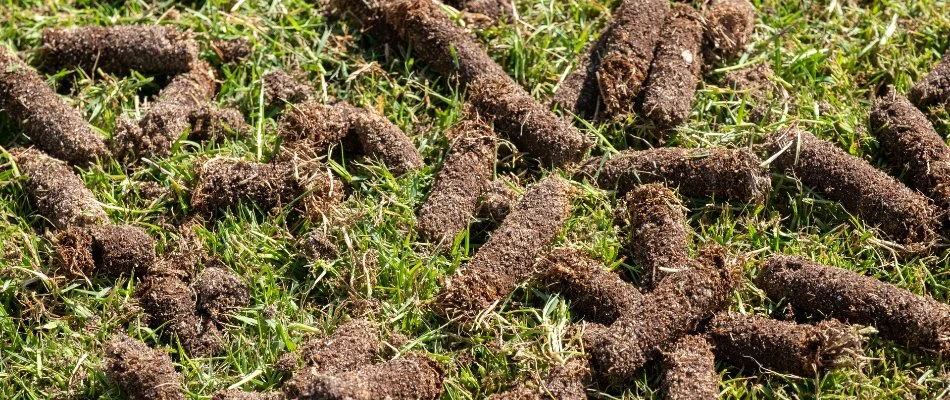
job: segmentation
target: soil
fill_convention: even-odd
[[[641,268],[640,286],[649,289],[653,288],[666,277],[681,274],[685,271],[676,269],[689,267],[689,239],[690,235],[685,214],[686,209],[677,195],[663,184],[647,184],[636,188],[627,193],[617,211],[618,223],[627,236],[625,246],[632,254],[632,258]]]
[[[877,100],[870,114],[871,127],[878,140],[886,160],[890,165],[904,170],[904,180],[910,187],[927,195],[945,215],[950,211],[950,149],[924,114],[912,105],[907,99],[890,88],[889,93]]]
[[[245,38],[236,38],[238,39],[224,40],[215,40],[212,42],[212,46],[219,58],[224,63],[236,63],[246,61],[250,56],[252,50],[251,45],[249,40]]]
[[[792,322],[774,320],[754,315],[731,312],[725,312],[719,314],[711,320],[708,330],[710,339],[714,346],[717,356],[736,366],[753,369],[761,368],[784,374],[790,374],[806,377],[814,377],[818,372],[853,365],[858,357],[862,355],[861,338],[856,329],[832,319],[823,321],[816,325],[800,324]]]
[[[19,125],[37,148],[50,155],[71,164],[82,165],[91,163],[98,159],[106,159],[110,155],[104,138],[95,133],[80,113],[67,103],[48,86],[44,78],[18,58],[16,54],[9,50],[4,46],[0,46],[0,108],[15,122]]]
[[[756,8],[747,0],[714,0],[705,11],[706,31],[706,39],[705,50],[707,63],[714,63],[740,55],[750,41],[756,23]]]
[[[409,354],[402,357],[353,371],[334,375],[324,374],[315,374],[308,380],[295,385],[285,384],[284,393],[288,398],[307,399],[348,400],[367,400],[380,399],[403,400],[433,400],[439,398],[444,392],[443,381],[445,372],[437,362],[424,355]]]
[[[950,306],[939,302],[930,297],[920,296],[885,282],[844,269],[823,265],[798,257],[776,255],[767,261],[757,279],[757,286],[763,289],[770,298],[775,300],[786,299],[796,310],[838,319],[846,323],[876,326],[880,336],[922,353],[944,357],[950,356]]]
[[[315,90],[306,80],[301,74],[292,75],[282,70],[277,70],[266,73],[263,77],[263,87],[265,99],[268,105],[272,107],[282,107],[288,103],[294,104],[307,102],[311,97]]]
[[[493,395],[487,398],[491,400],[587,400],[586,386],[591,375],[586,361],[571,360],[552,368],[540,387],[532,387],[522,384],[507,392]]]
[[[732,89],[743,93],[739,95],[752,104],[753,108],[747,117],[751,122],[760,123],[766,118],[769,110],[769,102],[776,97],[780,89],[775,82],[775,73],[768,64],[759,63],[752,66],[741,69],[730,71],[724,74],[723,83]]]
[[[937,211],[924,196],[910,189],[862,159],[852,156],[834,144],[822,140],[806,132],[792,128],[779,131],[766,139],[766,148],[769,155],[777,154],[787,146],[791,146],[773,160],[771,166],[797,178],[805,185],[810,187],[829,199],[839,202],[843,207],[905,246],[907,251],[913,252],[928,248],[934,243]]]
[[[239,110],[232,108],[220,108],[212,104],[206,104],[193,112],[188,116],[188,120],[191,130],[188,136],[189,140],[200,142],[206,141],[213,142],[218,142],[226,138],[238,138],[243,137],[251,132],[251,127],[245,122],[243,114]]]
[[[924,109],[934,106],[941,106],[950,107],[950,51],[948,51],[930,73],[916,83],[911,89],[908,94],[909,99],[919,108]]]
[[[175,270],[169,269],[160,274],[151,274],[145,277],[136,289],[136,295],[143,309],[147,316],[149,325],[154,329],[167,324],[166,333],[175,336],[190,356],[205,356],[214,354],[222,349],[221,334],[211,320],[198,315],[193,291]]]
[[[658,358],[665,346],[696,330],[701,323],[729,305],[731,292],[739,285],[739,272],[737,266],[725,259],[725,251],[716,245],[704,248],[687,272],[678,275],[678,279],[665,279],[651,292],[644,295],[643,300],[607,328],[585,330],[584,339],[595,375],[603,382],[609,385],[619,385],[634,379],[636,372],[648,362]]]
[[[182,388],[182,376],[175,371],[172,361],[168,354],[160,350],[149,348],[145,343],[129,337],[124,334],[115,334],[104,347],[104,357],[105,361],[104,370],[105,375],[125,392],[129,400],[185,400]]]
[[[337,107],[342,109],[348,116],[350,132],[357,137],[363,153],[367,155],[378,159],[390,169],[391,173],[398,176],[422,167],[423,163],[421,155],[413,142],[403,131],[384,116],[367,109],[354,107],[344,102],[339,102]]]
[[[279,136],[286,142],[296,142],[305,140],[308,146],[317,149],[324,150],[339,142],[350,133],[350,126],[349,117],[346,109],[329,104],[324,104],[319,102],[312,101],[301,104],[293,105],[287,108],[280,118],[278,132]],[[281,96],[292,96],[289,94],[281,94]]]
[[[82,277],[95,275],[113,277],[133,274],[137,277],[144,276],[155,261],[154,242],[142,228],[124,225],[102,225],[104,226],[72,227],[58,233],[54,242],[56,257],[54,268],[67,277]]]
[[[689,4],[673,4],[666,25],[661,32],[661,40],[657,46],[649,74],[644,84],[641,112],[657,126],[662,129],[669,129],[683,124],[690,114],[703,65],[703,57],[701,53],[703,40],[703,16]]]
[[[616,11],[614,18],[608,28],[609,37],[604,41],[600,65],[596,74],[601,100],[608,118],[616,118],[631,114],[646,80],[664,24],[670,11],[670,2],[665,0],[625,0]]]
[[[458,318],[467,319],[503,300],[519,283],[525,281],[532,273],[536,258],[544,253],[564,227],[570,210],[571,189],[567,181],[556,175],[551,175],[529,189],[515,208],[469,262],[460,269],[455,277],[448,279],[436,301],[435,312],[450,319]]]
[[[353,1],[351,0],[328,0],[329,8],[344,16],[351,18],[360,25],[362,31],[384,44],[389,45],[398,45],[397,41],[398,35],[394,28],[386,22],[382,10],[382,5],[383,1],[379,0]]]
[[[296,351],[281,355],[276,363],[282,371],[290,372],[300,369],[286,384],[291,386],[304,385],[306,381],[316,374],[326,374],[335,375],[356,370],[363,367],[371,365],[378,354],[381,347],[379,336],[379,328],[377,324],[365,319],[354,319],[340,325],[331,336],[323,338],[311,338],[299,346]]]
[[[623,280],[619,274],[608,270],[602,263],[591,258],[582,251],[568,248],[560,248],[554,250],[539,261],[535,268],[538,272],[537,280],[550,291],[558,293],[571,301],[571,310],[588,321],[604,324],[611,324],[629,310],[635,308],[643,296],[635,286]]]
[[[314,230],[305,235],[300,241],[298,247],[301,248],[305,256],[312,260],[333,260],[339,258],[339,252],[336,245],[326,233],[320,230]]]
[[[423,239],[433,242],[450,244],[460,232],[464,230],[475,213],[479,197],[488,188],[494,168],[496,140],[492,128],[475,117],[465,119],[455,126],[450,133],[451,141],[447,155],[425,202],[420,209],[415,228]]]
[[[597,41],[591,44],[573,70],[557,87],[551,101],[552,105],[569,114],[584,119],[592,119],[600,107],[600,94],[596,76],[600,66],[600,61],[605,43],[610,36],[611,24],[601,32]]]
[[[676,188],[681,195],[687,197],[712,198],[721,201],[763,203],[771,190],[771,179],[766,168],[761,166],[761,160],[753,153],[746,149],[710,148],[656,148],[647,150],[630,150],[621,152],[609,159],[593,158],[585,163],[576,179],[588,179],[603,189],[616,189],[621,195],[639,185],[653,183],[664,183],[671,188]]]
[[[717,399],[719,394],[719,375],[716,370],[714,356],[709,342],[703,336],[686,336],[675,343],[668,351],[664,351],[662,357],[662,364],[663,374],[661,384],[665,400]]]
[[[212,396],[211,400],[284,400],[286,397],[280,392],[247,392],[239,390],[226,390],[217,392]]]
[[[192,286],[197,298],[196,304],[197,310],[217,322],[222,323],[227,322],[231,314],[249,305],[251,301],[250,292],[247,284],[237,275],[229,270],[227,266],[216,259],[198,274]]]
[[[494,21],[504,20],[511,21],[514,15],[512,0],[448,0],[446,3],[464,11],[483,15]]]
[[[495,221],[502,221],[509,213],[518,200],[519,194],[512,188],[510,183],[503,179],[495,179],[489,183],[478,199],[475,214],[478,218]]]
[[[51,73],[70,68],[81,68],[92,76],[97,68],[104,72],[124,75],[134,70],[144,74],[173,75],[189,72],[198,59],[198,46],[190,33],[179,31],[176,27],[168,25],[142,25],[138,26],[113,26],[109,27],[91,26],[68,29],[47,29],[43,31],[42,38],[43,45],[39,52],[42,69]]]
[[[21,148],[10,151],[20,173],[26,178],[22,186],[38,214],[50,222],[52,226],[58,229],[95,225],[109,222],[109,218],[95,196],[85,185],[82,179],[74,173],[69,165],[32,148],[26,149]]]

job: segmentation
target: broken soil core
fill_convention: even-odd
[[[703,38],[703,17],[689,4],[674,4],[671,9],[670,16],[660,35],[661,39],[657,47],[650,69],[649,75],[644,84],[641,112],[657,126],[662,129],[669,129],[683,124],[691,112],[703,65],[703,57],[701,53]]]
[[[302,385],[315,374],[338,374],[352,371],[372,364],[378,353],[381,346],[379,338],[379,329],[377,324],[365,319],[353,319],[339,326],[333,334],[327,337],[310,339],[300,345],[295,352],[286,353],[279,358],[277,363],[282,370],[289,372],[295,370],[299,365],[300,369],[285,385],[294,386]]]
[[[168,25],[134,25],[105,27],[94,26],[66,29],[47,29],[43,31],[42,38],[43,45],[40,51],[42,69],[51,73],[70,68],[79,68],[93,76],[95,68],[110,73],[125,75],[134,70],[144,74],[174,75],[189,71],[198,58],[198,45],[192,38],[190,33],[179,31],[176,27]]]
[[[663,352],[662,363],[663,375],[661,384],[665,399],[676,400],[707,399],[714,399],[718,398],[719,375],[716,370],[711,346],[703,336],[692,335],[684,337],[675,343],[671,349]]]
[[[54,242],[56,257],[55,268],[68,277],[78,277],[95,275],[112,277],[133,274],[137,277],[143,277],[155,260],[154,242],[142,228],[124,225],[100,225],[102,226],[70,227],[58,234]]]
[[[750,42],[755,25],[755,8],[748,0],[714,0],[708,7],[705,13],[706,29],[706,61],[711,63],[738,56]]]
[[[232,108],[220,108],[210,103],[202,106],[192,112],[188,117],[188,121],[191,128],[187,139],[198,142],[218,142],[226,138],[243,137],[251,131],[251,127],[245,122],[243,114],[239,110]]]
[[[217,322],[222,323],[228,321],[230,314],[249,305],[251,300],[250,292],[246,283],[221,262],[216,260],[212,262],[198,274],[193,284],[193,288],[197,299],[196,304],[197,310]]]
[[[930,73],[916,83],[911,89],[908,94],[909,99],[919,108],[924,109],[934,106],[942,105],[946,107],[950,107],[950,51],[948,51]]]
[[[304,77],[290,74],[281,70],[277,70],[266,73],[263,77],[263,87],[265,99],[268,105],[272,107],[283,107],[286,103],[294,104],[307,102],[315,92],[315,89],[308,83]]]
[[[16,163],[20,173],[27,178],[22,185],[36,211],[58,229],[96,225],[110,222],[109,218],[95,196],[85,185],[81,178],[75,174],[70,166],[35,149],[17,149],[10,152]]]
[[[145,343],[129,337],[124,334],[115,334],[105,346],[104,351],[105,364],[104,373],[124,391],[130,400],[185,400],[182,388],[182,376],[176,371],[168,354],[160,350],[149,348]]]
[[[587,400],[586,386],[590,378],[590,371],[585,360],[571,360],[555,366],[549,372],[540,387],[531,387],[525,384],[519,385],[509,391],[493,395],[487,398],[491,400]]]
[[[443,381],[445,373],[437,362],[423,355],[409,354],[399,358],[339,374],[315,374],[308,380],[297,385],[284,385],[284,393],[288,398],[342,400],[366,400],[381,399],[404,400],[435,400],[444,393]]]
[[[618,223],[627,234],[627,242],[624,246],[632,253],[632,257],[641,267],[641,287],[652,289],[666,276],[679,274],[684,271],[676,268],[689,268],[689,231],[686,219],[685,208],[677,195],[663,184],[647,184],[636,188],[626,194],[622,206],[618,207]]]
[[[446,3],[464,11],[483,15],[494,21],[505,19],[510,21],[515,14],[511,0],[448,0]]]
[[[478,201],[475,213],[478,218],[500,222],[508,215],[511,209],[517,202],[519,195],[510,185],[505,179],[495,179],[489,183],[487,187],[481,194]]]
[[[222,63],[235,63],[245,61],[250,57],[251,51],[251,45],[249,40],[245,38],[236,38],[238,39],[222,40],[214,40],[212,43],[212,47],[217,53]]]

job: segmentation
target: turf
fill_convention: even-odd
[[[297,239],[324,226],[292,215],[293,204],[275,212],[241,205],[197,231],[208,252],[247,280],[253,301],[230,322],[223,356],[191,359],[173,342],[170,355],[183,376],[187,398],[208,399],[215,391],[230,388],[261,391],[279,389],[283,378],[274,361],[316,332],[331,332],[348,317],[367,313],[387,333],[400,333],[411,340],[390,343],[401,354],[424,350],[447,368],[446,399],[473,399],[508,390],[522,380],[541,380],[553,366],[581,356],[580,332],[571,329],[570,302],[524,285],[481,325],[463,334],[430,311],[431,303],[443,282],[486,241],[485,231],[464,231],[448,249],[435,249],[417,237],[413,225],[447,147],[445,132],[462,117],[461,93],[401,48],[383,46],[347,22],[325,17],[318,7],[302,0],[176,2],[172,1],[0,0],[0,42],[35,64],[42,28],[121,23],[170,24],[195,31],[202,41],[202,59],[217,60],[206,41],[247,36],[254,49],[248,61],[222,67],[218,105],[238,107],[252,126],[250,135],[213,144],[179,142],[168,157],[148,159],[132,170],[112,162],[76,169],[114,222],[142,227],[157,241],[159,253],[175,243],[168,227],[187,218],[196,167],[210,157],[225,155],[266,162],[277,150],[277,114],[263,104],[262,76],[273,69],[303,70],[323,101],[333,97],[379,111],[411,136],[427,166],[397,178],[371,161],[332,150],[330,166],[352,190],[338,213],[350,223],[325,228],[340,248],[339,258],[312,261],[301,254]],[[885,169],[877,143],[868,132],[868,112],[877,89],[889,83],[904,93],[950,48],[950,3],[941,0],[811,1],[755,0],[759,20],[750,46],[743,55],[707,71],[686,124],[664,138],[666,147],[750,146],[781,126],[793,124]],[[104,344],[113,333],[126,332],[154,347],[169,344],[158,331],[149,328],[133,298],[136,282],[128,277],[70,281],[49,276],[52,228],[32,209],[7,152],[27,139],[5,113],[0,116],[0,398],[125,398],[102,372]],[[702,200],[686,202],[693,246],[720,242],[743,261],[744,283],[736,294],[734,310],[766,315],[784,309],[751,284],[762,260],[774,253],[800,254],[820,262],[857,271],[944,302],[950,300],[950,248],[943,238],[931,255],[901,257],[894,247],[834,203],[782,175],[775,175],[774,193],[763,207]],[[950,392],[950,370],[941,360],[915,355],[870,333],[863,364],[817,376],[797,377],[717,363],[723,398],[938,398]],[[618,0],[517,0],[518,21],[476,31],[492,57],[536,98],[545,102],[607,21]],[[118,116],[142,117],[144,105],[168,80],[133,73],[130,77],[66,71],[47,78],[104,136],[111,136]],[[611,221],[615,195],[575,182],[574,210],[556,243],[585,250],[609,267],[637,279],[640,268],[624,256]],[[757,62],[770,64],[787,96],[769,105],[773,117],[756,124],[747,119],[753,108],[744,95],[716,83],[726,71]],[[648,148],[660,139],[643,119],[632,118],[607,124],[576,124],[597,141],[593,155]],[[537,161],[502,142],[495,174],[530,184],[542,177]],[[659,398],[660,374],[648,367],[624,388],[589,392],[594,398]],[[931,117],[940,136],[950,136],[950,114],[941,110]],[[372,252],[378,256],[377,268],[364,268],[364,255]],[[463,16],[445,7],[460,23]]]

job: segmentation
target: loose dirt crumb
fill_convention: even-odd
[[[310,339],[300,345],[296,351],[291,353],[286,353],[279,358],[277,363],[283,370],[288,372],[298,370],[291,379],[286,382],[285,387],[304,387],[314,376],[322,374],[336,375],[356,370],[371,365],[378,354],[381,346],[379,338],[379,328],[377,324],[365,319],[354,319],[339,326],[335,332],[328,337]]]
[[[839,319],[847,323],[876,326],[881,336],[924,354],[935,354],[942,357],[950,356],[950,306],[936,301],[931,297],[920,296],[890,284],[850,271],[820,264],[798,257],[775,255],[767,261],[755,283],[773,300],[786,299],[798,310]]]
[[[140,26],[113,26],[109,27],[91,26],[68,29],[47,29],[43,31],[42,39],[43,43],[40,53],[42,68],[51,73],[68,68],[80,68],[91,74],[97,69],[110,73],[125,75],[134,70],[144,74],[175,75],[189,71],[198,58],[198,47],[190,33],[179,31],[176,27],[168,25],[144,25]]]
[[[746,0],[714,0],[705,11],[706,29],[706,61],[710,63],[738,56],[743,51],[750,41],[755,25],[755,7]]]
[[[446,158],[427,199],[420,209],[415,228],[423,238],[430,241],[450,244],[460,232],[466,228],[476,209],[480,194],[488,187],[494,167],[495,159],[495,136],[491,128],[476,117],[464,120],[454,127],[450,135],[452,139]]]
[[[276,70],[266,73],[263,77],[263,87],[265,99],[268,105],[275,107],[281,107],[287,103],[293,104],[307,102],[315,92],[314,88],[301,76],[295,76],[281,70]]]
[[[235,63],[247,60],[250,56],[251,52],[251,45],[249,40],[245,38],[236,38],[238,39],[222,40],[214,40],[211,45],[218,55],[221,61],[225,63]]]
[[[807,132],[792,128],[780,131],[767,138],[766,147],[770,156],[783,152],[770,163],[776,169],[794,176],[829,199],[840,202],[845,209],[865,220],[869,225],[877,227],[884,233],[904,245],[909,252],[926,249],[934,243],[937,210],[929,204],[927,198],[910,189],[862,159],[852,156],[833,144],[822,140]]]
[[[239,390],[226,390],[217,392],[212,396],[211,400],[282,400],[286,398],[281,392],[246,392]]]
[[[17,165],[19,172],[26,177],[23,187],[37,212],[46,219],[57,229],[62,229],[107,223],[109,219],[96,197],[85,185],[81,178],[75,174],[69,165],[30,147],[29,149],[16,149],[10,152]]]
[[[133,274],[138,277],[144,276],[155,260],[154,242],[142,228],[123,225],[102,225],[104,226],[70,227],[57,234],[54,244],[56,255],[54,266],[60,273],[71,278],[95,275],[113,277]]]
[[[667,276],[674,276],[685,272],[675,268],[689,268],[689,234],[684,207],[678,196],[671,190],[662,184],[647,184],[636,188],[628,193],[624,198],[622,207],[618,207],[619,226],[628,234],[626,246],[631,252],[634,260],[641,266],[641,287],[652,289]]]
[[[176,372],[168,354],[161,351],[149,348],[146,344],[131,338],[124,334],[115,334],[106,345],[104,349],[105,366],[104,371],[107,376],[124,391],[130,400],[182,400],[186,398],[182,392],[182,376]]]
[[[703,149],[669,148],[655,148],[641,151],[624,151],[604,161],[599,158],[590,159],[582,166],[578,179],[589,179],[603,189],[616,189],[621,195],[639,185],[653,183],[664,183],[671,188],[676,188],[682,196],[713,198],[722,201],[752,202],[761,205],[771,190],[771,179],[766,168],[761,166],[761,160],[753,153],[746,149],[709,148]]]
[[[701,336],[686,336],[678,341],[667,351],[663,352],[662,364],[663,374],[661,383],[665,398],[671,400],[714,399],[718,398],[719,393],[718,386],[720,379],[715,367],[714,357],[710,344]]]
[[[496,221],[502,221],[509,213],[511,209],[517,202],[519,195],[511,186],[512,184],[503,179],[495,179],[489,183],[487,188],[481,194],[479,198],[475,213],[478,218]]]
[[[520,385],[508,392],[492,395],[487,399],[492,400],[583,400],[587,399],[586,386],[590,378],[590,371],[586,361],[572,360],[563,364],[557,365],[550,370],[541,387],[533,388],[526,385]]]
[[[212,104],[205,104],[193,112],[188,117],[188,121],[191,128],[188,139],[194,141],[204,141],[217,142],[229,137],[234,138],[242,137],[246,135],[251,131],[251,127],[245,122],[243,114],[239,110],[232,108],[220,108]]]
[[[290,398],[308,399],[353,400],[389,399],[396,400],[433,400],[439,398],[444,391],[443,383],[444,371],[437,362],[423,355],[410,354],[403,357],[342,374],[330,375],[323,374],[315,375],[310,380],[299,385],[284,385],[284,394]]]
[[[661,33],[649,74],[644,84],[643,97],[641,108],[642,113],[661,129],[668,129],[684,124],[691,111],[703,64],[702,48],[703,34],[703,19],[699,12],[690,5],[682,4],[674,4],[671,9],[669,18]]]
[[[918,107],[922,109],[938,105],[950,106],[950,51],[948,51],[930,73],[916,83],[911,89],[908,94],[909,99]]]
[[[196,307],[198,311],[203,313],[215,321],[221,323],[228,321],[230,314],[249,305],[251,300],[248,286],[239,276],[232,272],[220,261],[216,260],[198,274],[192,287],[197,297]]]
[[[40,75],[18,58],[16,54],[9,50],[4,46],[0,46],[0,107],[30,138],[35,146],[54,157],[72,164],[81,165],[91,163],[98,159],[107,159],[109,154],[104,138],[95,133],[79,112],[68,104],[51,89]]]
[[[508,294],[520,283],[531,275],[536,258],[543,253],[563,228],[570,211],[570,187],[565,180],[556,175],[552,175],[529,189],[516,207],[470,261],[459,270],[456,277],[449,278],[437,300],[436,312],[451,319],[458,317],[466,319],[488,308]]]

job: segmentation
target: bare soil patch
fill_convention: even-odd
[[[685,272],[681,268],[689,268],[689,231],[686,219],[685,208],[677,195],[663,184],[647,184],[636,188],[627,193],[617,211],[618,223],[627,235],[625,247],[631,252],[633,260],[641,266],[641,275],[640,286],[651,290],[667,276]]]
[[[66,29],[47,29],[43,31],[40,53],[42,69],[51,73],[68,68],[79,68],[92,75],[98,69],[105,72],[124,75],[133,70],[145,74],[173,75],[188,72],[198,59],[198,46],[190,33],[179,31],[176,27],[168,25],[125,25],[108,27],[94,26]]]
[[[23,187],[37,212],[46,219],[57,229],[95,225],[108,223],[109,219],[101,205],[79,176],[74,173],[71,167],[64,162],[49,156],[36,149],[29,148],[10,151],[20,173],[26,177]]]
[[[302,399],[357,400],[390,399],[395,400],[435,400],[444,392],[443,381],[445,372],[437,362],[423,355],[415,354],[408,355],[388,361],[339,374],[315,374],[309,380],[298,385],[284,385],[284,392],[287,397]]]
[[[149,348],[146,344],[120,333],[113,336],[104,348],[105,365],[104,370],[105,374],[123,390],[130,400],[185,400],[182,388],[182,376],[176,371],[168,354],[160,350]]]
[[[155,261],[154,242],[142,228],[125,225],[103,225],[99,226],[71,227],[58,233],[54,241],[56,256],[54,267],[62,274],[68,277],[82,277],[95,275],[112,277],[133,274],[137,277],[144,276]]]
[[[924,109],[934,106],[950,106],[950,50],[943,57],[941,61],[922,79],[917,82],[911,89],[908,94],[909,99],[919,108]]]
[[[674,400],[709,399],[719,398],[719,375],[716,370],[712,348],[707,340],[702,336],[691,335],[684,337],[671,346],[669,350],[663,352],[662,361],[663,374],[661,384],[665,399]]]
[[[714,0],[707,8],[705,13],[706,29],[706,62],[711,63],[738,56],[750,42],[755,25],[755,7],[747,0]]]
[[[689,4],[674,4],[670,11],[670,16],[660,34],[661,38],[656,50],[643,90],[643,100],[640,108],[642,113],[658,127],[662,129],[669,129],[683,124],[691,112],[703,65],[702,49],[704,28],[702,15]]]

